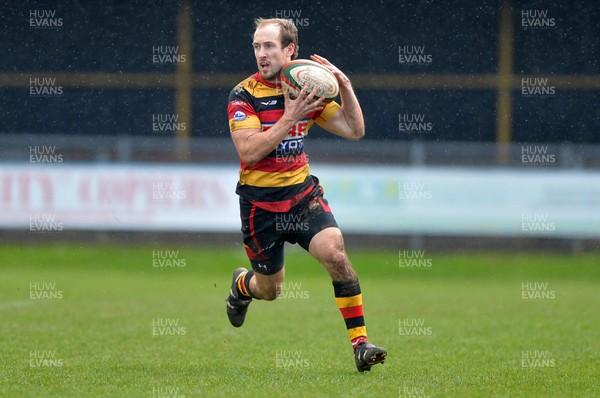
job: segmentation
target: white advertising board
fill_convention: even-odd
[[[507,169],[379,167],[342,167],[325,166],[312,168],[312,172],[320,177],[340,225],[348,232],[375,231],[382,233],[407,233],[414,234],[560,237],[600,237],[600,174],[573,170]]]
[[[41,230],[45,228],[64,229],[224,231],[239,230],[240,226],[237,197],[234,192],[237,179],[237,167],[194,167],[170,165],[73,165],[62,164],[32,166],[0,165],[0,226]]]
[[[316,164],[310,169],[320,179],[337,220],[344,232],[356,233],[557,237],[600,237],[600,174],[575,170],[427,168]],[[238,198],[234,192],[238,174],[236,166],[133,164],[0,164],[0,227],[34,231],[83,229],[102,230],[145,230],[218,232],[237,232],[240,228]]]

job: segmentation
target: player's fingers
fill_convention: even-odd
[[[309,89],[307,85],[306,85],[300,90],[298,98],[304,99],[308,96],[309,92]]]
[[[320,110],[324,109],[324,103],[323,105],[324,98],[322,97],[315,99],[307,106],[307,110],[309,113],[312,112],[320,111]]]
[[[308,98],[306,99],[310,101],[309,103],[312,105],[317,105],[323,102],[324,98],[325,97],[314,97],[314,96],[309,99]],[[312,92],[311,94],[313,94]]]
[[[315,85],[311,91],[311,92],[306,95],[306,101],[311,102],[311,100],[315,97],[318,90],[318,89]]]
[[[331,63],[325,58],[319,55],[315,54],[313,54],[312,56],[311,54],[311,59],[312,59],[322,64],[327,65],[331,65]]]
[[[289,89],[287,87],[283,87],[283,90],[284,102],[287,102],[288,101],[290,97],[289,96]]]
[[[335,75],[337,76],[341,74],[341,72],[338,68],[325,58],[315,54],[310,57],[315,61],[318,62],[324,67],[330,71]]]
[[[324,106],[315,106],[313,107],[309,110],[309,114],[311,112],[316,112],[320,111],[324,109]]]
[[[310,59],[320,64],[322,64],[323,63],[319,56],[315,54],[314,54],[310,56]]]
[[[312,104],[316,106],[316,110],[320,110],[324,109],[325,105],[323,102],[324,100],[323,96],[316,101]]]

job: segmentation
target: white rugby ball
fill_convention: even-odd
[[[317,87],[316,97],[323,97],[327,100],[333,100],[339,93],[339,85],[337,79],[333,73],[319,63],[310,60],[302,59],[287,62],[282,68],[280,78],[282,86],[289,89],[290,98],[296,99],[300,91],[304,86],[308,86],[309,91]]]

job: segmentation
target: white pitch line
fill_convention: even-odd
[[[33,300],[11,300],[13,301],[0,302],[0,309],[6,308],[23,307],[34,305]]]

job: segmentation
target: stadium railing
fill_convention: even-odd
[[[454,166],[575,168],[592,169],[600,168],[600,145],[565,143],[514,143],[503,147],[495,142],[475,142],[453,141],[436,142],[420,140],[405,141],[367,140],[356,142],[341,140],[307,139],[305,143],[307,153],[313,162],[326,163],[355,163]],[[110,137],[91,135],[51,135],[30,133],[32,134],[2,134],[3,141],[0,147],[0,162],[28,162],[31,150],[37,147],[51,148],[62,156],[64,162],[180,162],[178,148],[179,141],[169,137],[119,135]],[[186,141],[186,162],[197,163],[237,163],[238,159],[231,139],[192,137]],[[532,153],[544,155],[552,162],[527,162],[527,155]],[[502,150],[508,155],[508,162],[500,162],[497,153]]]

